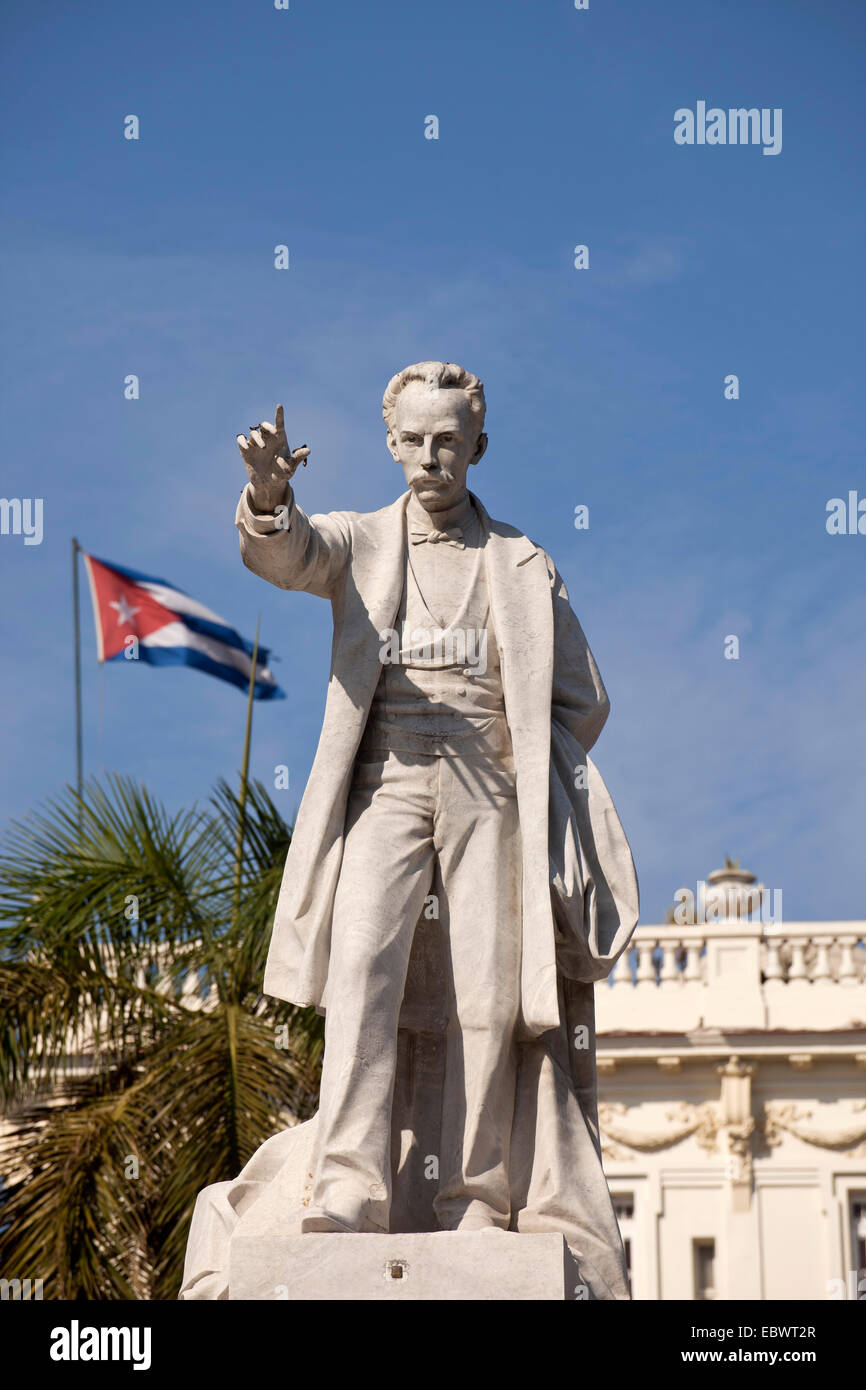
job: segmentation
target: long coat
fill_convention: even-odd
[[[587,756],[607,718],[610,702],[562,580],[546,552],[513,527],[492,519],[473,495],[486,534],[485,555],[491,612],[500,656],[506,716],[512,739],[523,856],[521,1037],[534,1038],[561,1024],[559,974],[585,983],[605,977],[627,943],[637,919],[637,886],[630,852],[607,790]],[[331,919],[342,857],[345,814],[353,767],[381,671],[379,632],[396,626],[405,575],[407,494],[374,513],[337,512],[306,517],[288,488],[288,513],[278,528],[273,517],[255,514],[243,493],[236,516],[244,565],[278,587],[305,591],[331,600],[334,628],[330,681],[320,742],[295,825],[278,902],[264,984],[265,992],[297,1004],[326,1008]]]
[[[524,1035],[519,1044],[509,1175],[511,1202],[510,1231],[561,1234],[577,1262],[580,1283],[566,1295],[607,1300],[629,1297],[623,1248],[602,1167],[597,1118],[593,982],[603,978],[627,944],[638,915],[637,886],[630,851],[608,792],[587,754],[608,715],[607,697],[563,584],[548,556],[517,530],[491,520],[475,498],[484,525],[490,602],[501,656],[506,713],[513,741],[524,860],[522,994]],[[378,630],[394,626],[404,578],[406,496],[375,514],[336,513],[308,518],[291,502],[288,532],[252,512],[243,497],[237,515],[245,564],[280,587],[304,589],[331,599],[335,618],[332,669],[323,732],[289,852],[265,979],[266,992],[300,1004],[326,1005],[330,917],[340,868],[346,801],[355,757],[380,672]],[[440,1152],[446,1022],[438,923],[418,922],[400,1024],[392,1120],[392,1231],[426,1231],[438,1228],[424,1157]],[[199,1193],[188,1244],[182,1299],[227,1299],[233,1239],[297,1234],[309,1195],[317,1142],[317,1117],[277,1134],[258,1149],[236,1180],[212,1185]]]

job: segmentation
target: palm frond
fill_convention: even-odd
[[[150,1296],[150,1262],[148,1258],[148,1207],[153,1205],[157,1176],[141,1161],[142,1135],[149,1125],[134,1085],[107,1091],[104,1077],[92,1077],[73,1085],[66,1096],[25,1110],[4,1146],[4,1159],[24,1172],[4,1193],[0,1213],[0,1266],[23,1273],[11,1277],[43,1278],[46,1298],[131,1299]]]
[[[207,806],[170,815],[131,779],[110,778],[105,786],[90,782],[80,799],[71,791],[10,829],[0,867],[0,1097],[14,1112],[12,1132],[3,1142],[4,1165],[14,1176],[0,1196],[0,1265],[10,1277],[44,1278],[46,1297],[175,1298],[196,1193],[214,1181],[234,1178],[253,1152],[282,1126],[306,1118],[315,1106],[323,1042],[321,1017],[261,994],[264,968],[290,831],[262,783],[248,786],[239,877],[236,864],[239,797],[226,782],[219,783]]]

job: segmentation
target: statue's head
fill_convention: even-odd
[[[468,466],[479,462],[487,446],[487,437],[483,432],[486,407],[482,383],[476,376],[454,363],[424,362],[406,367],[391,379],[383,397],[383,413],[386,424],[388,447],[394,458],[401,463],[407,483],[417,499],[428,512],[445,510],[455,504],[464,493]]]

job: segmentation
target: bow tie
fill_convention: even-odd
[[[429,529],[413,526],[410,530],[410,539],[413,544],[419,544],[426,541],[432,544],[445,543],[453,545],[463,550],[464,544],[462,539],[463,531],[458,525],[443,529]]]

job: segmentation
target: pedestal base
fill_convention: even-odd
[[[562,1236],[554,1234],[522,1234],[495,1230],[479,1232],[444,1232],[384,1235],[327,1233],[286,1236],[234,1237],[230,1246],[229,1300],[354,1301],[521,1301],[586,1299],[589,1295],[579,1280],[578,1268]]]

